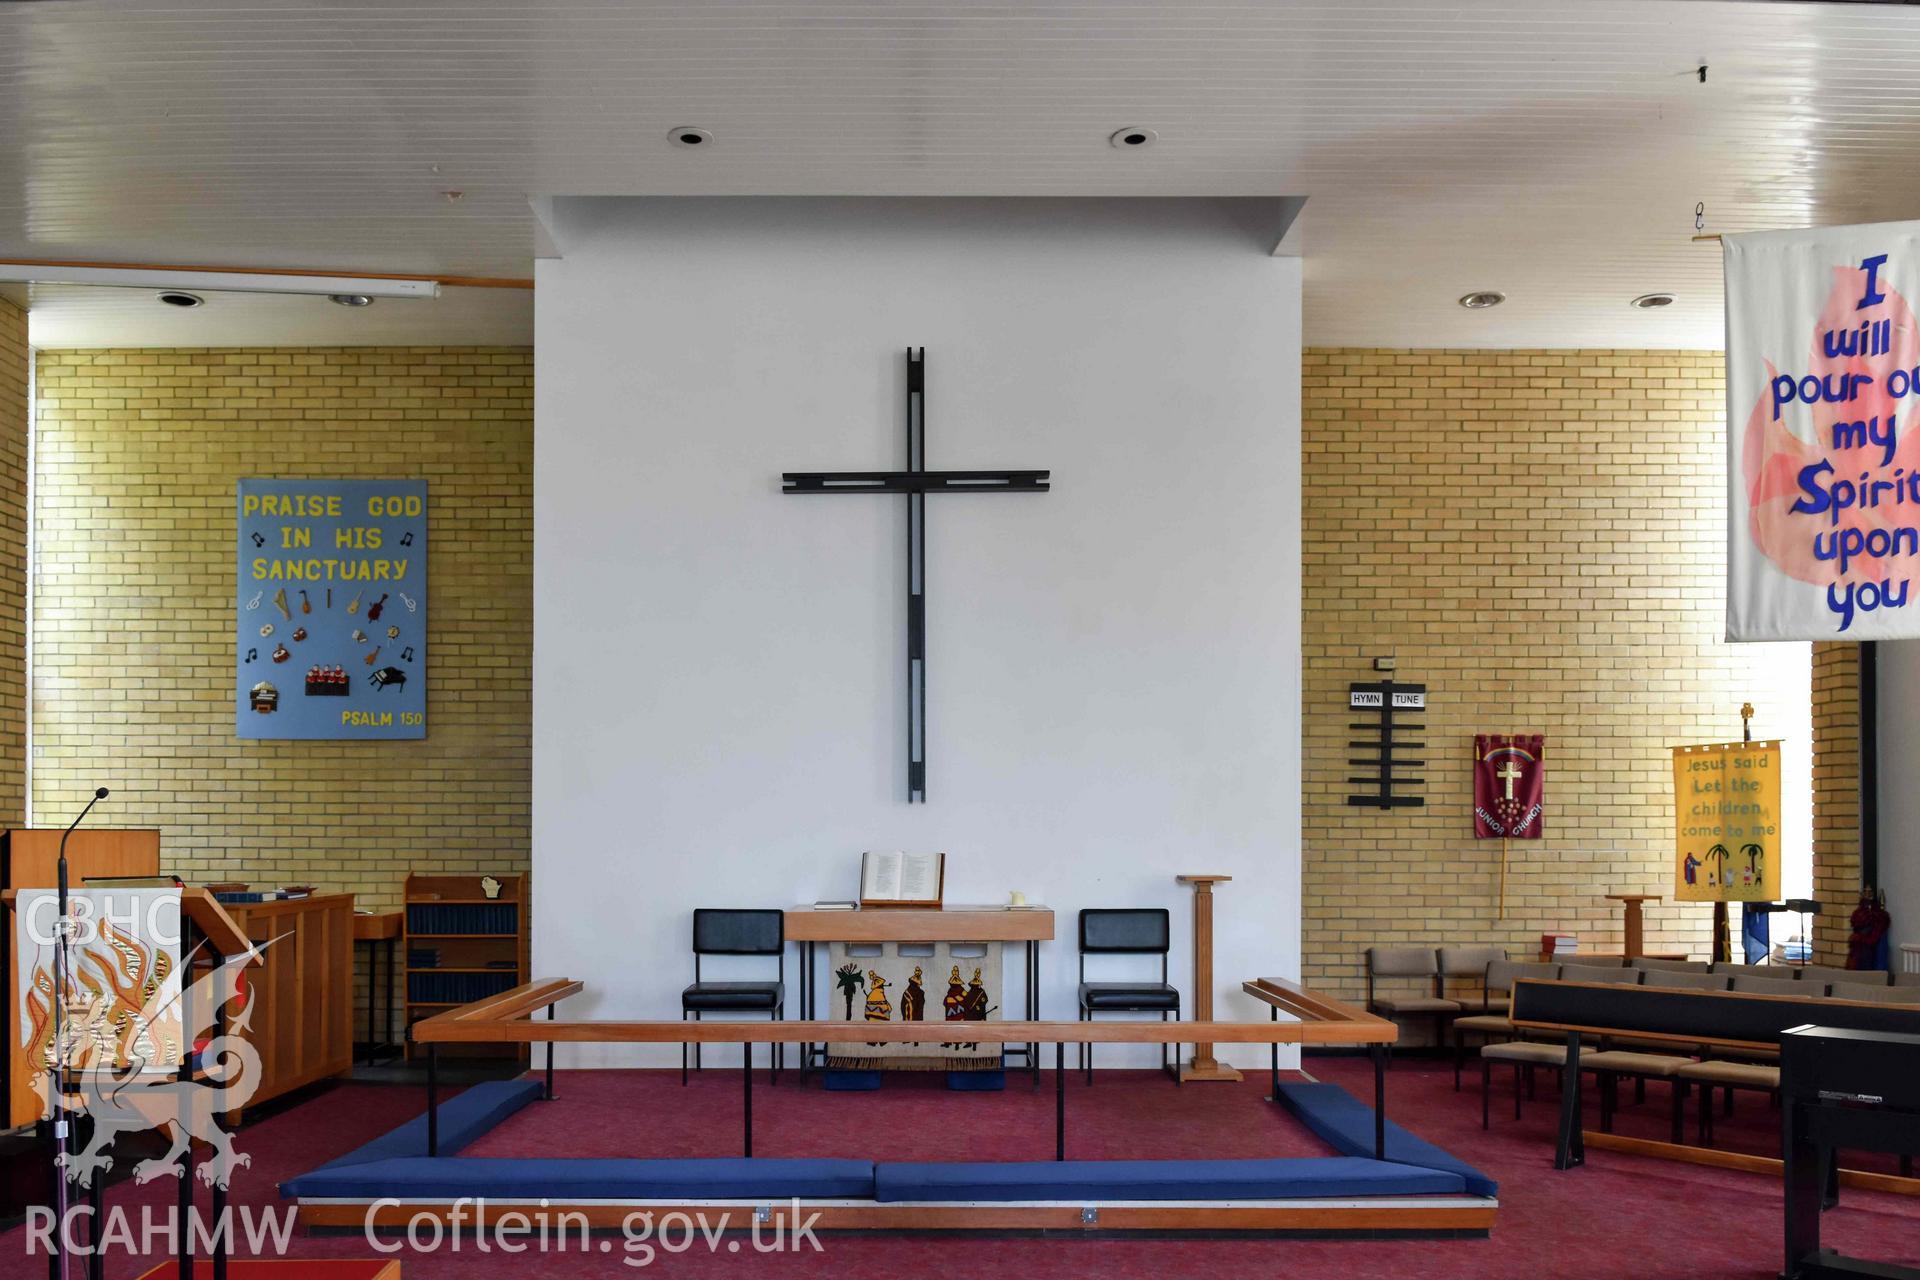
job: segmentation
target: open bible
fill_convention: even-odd
[[[944,880],[944,853],[909,853],[898,851],[871,851],[863,854],[860,897],[861,907],[918,908],[939,909],[943,902]]]

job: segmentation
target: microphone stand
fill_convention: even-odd
[[[69,1207],[65,1157],[68,1153],[69,1123],[63,1112],[65,1106],[69,1049],[64,1036],[64,1015],[70,966],[71,925],[69,910],[69,867],[65,851],[68,839],[98,801],[109,796],[108,788],[100,787],[63,834],[58,849],[57,872],[57,909],[54,957],[53,1026],[54,1064],[50,1098],[55,1154],[56,1242],[62,1240],[67,1229]],[[67,1261],[64,1248],[60,1248],[58,1275],[64,1280]],[[97,1223],[90,1230],[99,1231]]]

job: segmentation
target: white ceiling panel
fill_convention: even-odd
[[[527,276],[535,234],[526,199],[537,194],[1306,194],[1307,338],[1316,344],[1706,346],[1720,342],[1719,253],[1689,240],[1697,200],[1712,231],[1899,219],[1920,212],[1920,9],[1895,5],[1774,4],[1708,0],[1356,0],[1350,3],[980,3],[975,0],[753,3],[736,0],[415,0],[399,3],[302,3],[295,0],[58,0],[0,6],[0,255]],[[1157,129],[1154,147],[1123,153],[1105,142],[1116,127]],[[1506,306],[1469,314],[1453,299],[1484,287],[1506,291]],[[683,151],[665,140],[676,124],[713,130],[711,146]],[[1631,311],[1628,298],[1662,288],[1681,296],[1663,312]]]
[[[153,289],[36,285],[0,288],[0,295],[28,309],[31,343],[46,348],[153,347],[432,346],[529,346],[533,323],[531,290],[448,288],[435,300],[379,300],[366,307],[346,308],[321,297],[241,293],[203,293],[204,305],[186,311],[157,302]]]

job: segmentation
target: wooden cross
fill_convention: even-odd
[[[907,387],[905,412],[906,470],[889,472],[783,473],[784,494],[847,493],[906,494],[908,501],[907,560],[907,666],[909,687],[907,736],[908,802],[926,802],[926,656],[925,633],[926,599],[926,553],[925,496],[930,493],[992,492],[1048,492],[1048,470],[927,471],[925,455],[925,347],[907,349]]]

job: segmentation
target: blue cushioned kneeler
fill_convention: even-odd
[[[828,1069],[823,1074],[823,1087],[829,1091],[872,1091],[881,1088],[881,1073],[875,1070]]]
[[[874,1194],[874,1165],[869,1161],[831,1159],[778,1159],[424,1158],[402,1157],[351,1165],[330,1165],[281,1184],[283,1197],[366,1199],[386,1197],[653,1200],[657,1199],[782,1200],[791,1198],[868,1199]]]
[[[438,1149],[440,1156],[451,1156],[542,1095],[542,1085],[530,1079],[485,1082],[471,1087],[438,1105]],[[322,1167],[329,1168],[399,1157],[427,1156],[427,1124],[425,1113]]]
[[[980,1163],[883,1163],[875,1166],[875,1199],[880,1202],[972,1201],[1254,1200],[1384,1195],[1460,1194],[1464,1183],[1459,1175],[1369,1159],[1323,1157],[1228,1160],[1142,1160]]]
[[[1320,1138],[1347,1155],[1372,1157],[1374,1150],[1374,1111],[1340,1087],[1329,1083],[1280,1083],[1278,1100]],[[1388,1161],[1459,1174],[1469,1194],[1490,1197],[1497,1196],[1497,1182],[1471,1166],[1389,1121],[1385,1127],[1385,1154]]]
[[[967,1092],[984,1092],[1003,1091],[1005,1087],[1005,1069],[987,1071],[950,1071],[946,1073],[946,1086],[950,1091]]]

